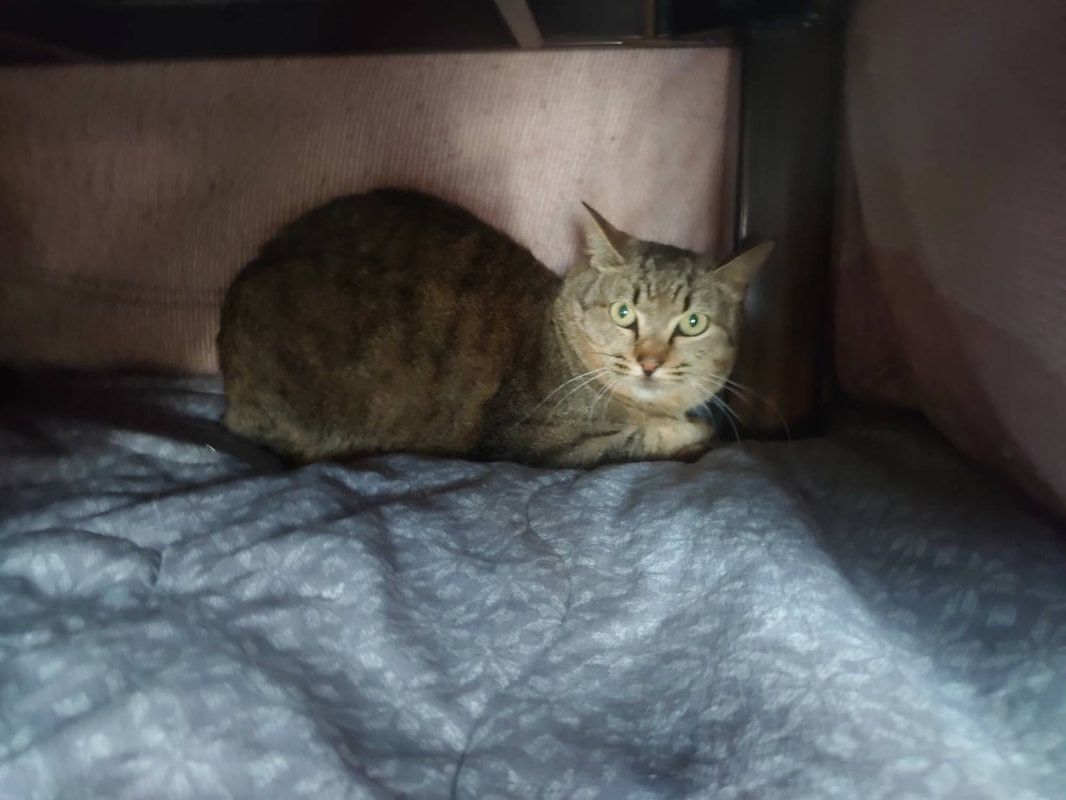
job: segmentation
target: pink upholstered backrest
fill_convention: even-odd
[[[387,184],[419,188],[459,202],[516,237],[555,270],[565,270],[578,251],[582,199],[637,234],[695,248],[717,249],[728,92],[734,55],[725,49],[672,49],[656,51],[572,51],[356,57],[0,69],[0,362],[89,367],[133,365],[202,372],[215,369],[214,337],[223,289],[265,237],[290,217],[332,196]]]

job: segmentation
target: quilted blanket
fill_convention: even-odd
[[[1060,526],[949,448],[918,421],[847,411],[822,439],[728,445],[693,463],[630,464],[587,471],[553,471],[400,455],[293,470],[218,427],[224,400],[215,379],[25,375],[7,379],[0,417],[0,799],[49,798],[689,798],[1066,798],[1066,539]]]

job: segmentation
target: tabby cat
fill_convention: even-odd
[[[709,447],[715,434],[710,423],[687,414],[721,390],[734,363],[744,290],[773,247],[765,242],[716,267],[709,257],[667,245],[637,239],[615,228],[588,205],[587,254],[561,279],[515,242],[458,206],[412,191],[385,189],[337,199],[294,220],[269,241],[229,288],[222,312],[219,347],[228,405],[224,425],[299,462],[396,451],[514,461],[541,466],[590,466],[608,462],[693,457]]]

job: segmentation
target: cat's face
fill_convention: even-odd
[[[590,207],[593,223],[588,234],[588,260],[568,274],[562,297],[565,329],[569,342],[606,393],[661,413],[677,415],[702,403],[720,391],[735,362],[741,310],[746,287],[771,250],[772,244],[759,245],[720,266],[701,254],[661,244],[639,240],[614,228]]]

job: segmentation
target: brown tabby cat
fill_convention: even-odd
[[[715,433],[709,423],[686,415],[722,388],[734,362],[744,290],[773,245],[760,244],[717,268],[707,257],[671,246],[639,240],[614,228],[591,207],[586,256],[561,279],[515,242],[457,206],[410,191],[380,190],[334,200],[286,225],[231,285],[223,306],[219,346],[228,404],[227,427],[300,462],[395,451],[516,461],[544,466],[589,466],[607,462],[688,457],[708,448]]]

